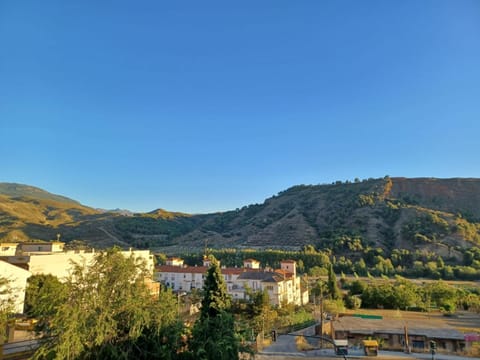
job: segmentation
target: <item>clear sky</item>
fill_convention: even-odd
[[[337,180],[389,176],[424,177],[480,177],[480,1],[453,0],[251,1],[74,1],[0,1],[0,181],[25,183],[72,198],[93,207],[150,211],[157,208],[194,213],[228,210],[259,202],[293,185],[327,183]]]

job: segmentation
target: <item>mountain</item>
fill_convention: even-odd
[[[0,183],[0,194],[14,198],[31,198],[39,200],[46,200],[58,202],[67,204],[71,204],[80,205],[80,203],[67,197],[50,193],[46,191],[39,188],[27,185],[20,184],[14,183]]]
[[[380,247],[388,252],[396,248],[415,249],[419,248],[452,256],[456,247],[469,247],[480,243],[479,227],[480,211],[480,179],[412,179],[388,178],[324,185],[299,185],[286,190],[268,199],[262,204],[251,205],[238,210],[213,215],[205,218],[200,226],[172,240],[179,245],[192,247],[203,244],[206,240],[213,246],[282,247],[301,247],[309,244],[333,247],[335,242],[345,242],[345,247],[353,239],[361,239],[363,246]]]
[[[348,255],[357,247],[378,247],[388,254],[396,248],[438,253],[447,258],[461,259],[463,249],[480,245],[480,179],[386,178],[318,185],[302,185],[294,186],[266,200],[261,204],[252,204],[236,210],[212,214],[196,215],[169,212],[161,208],[143,215],[120,211],[108,212],[88,208],[73,200],[48,193],[36,188],[14,184],[0,184],[0,240],[55,239],[58,232],[64,241],[82,240],[97,247],[114,245],[190,251],[205,247],[229,247],[300,248],[306,245],[333,249],[339,253]]]

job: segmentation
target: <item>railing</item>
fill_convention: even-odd
[[[7,343],[0,345],[0,360],[16,360],[27,359],[31,357],[36,350],[40,345],[40,341],[35,339],[33,340],[26,340],[14,342]]]

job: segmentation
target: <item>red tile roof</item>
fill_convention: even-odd
[[[240,274],[246,270],[242,268],[222,268],[221,271],[222,274],[229,275],[236,275]]]
[[[197,267],[191,266],[185,267],[169,265],[159,265],[154,269],[158,272],[182,273],[198,273],[202,274],[207,272],[208,268],[209,267],[203,266],[195,266]]]

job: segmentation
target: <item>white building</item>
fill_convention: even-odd
[[[17,250],[17,254],[24,253],[38,253],[36,252],[44,253],[63,252],[65,243],[57,241],[53,241],[51,242],[29,242],[19,243]]]
[[[221,272],[226,282],[227,292],[231,295],[233,299],[246,299],[249,290],[256,291],[267,291],[269,295],[271,303],[279,306],[283,303],[292,303],[298,305],[306,304],[308,301],[308,292],[301,289],[300,278],[296,273],[296,263],[292,260],[286,260],[281,262],[281,269],[269,270],[261,269],[259,261],[252,259],[245,259],[243,268],[221,268]],[[168,259],[166,265],[156,266],[155,279],[165,285],[171,288],[175,291],[184,291],[188,292],[194,289],[200,289],[204,286],[204,281],[209,264],[207,259],[204,259],[204,266],[184,266],[182,260],[177,258]]]
[[[19,244],[17,243],[0,243],[0,256],[13,256],[16,254],[17,248]]]
[[[89,265],[93,260],[95,256],[95,251],[70,251],[62,252],[58,251],[59,248],[55,244],[50,247],[53,251],[49,252],[44,247],[45,251],[38,251],[38,248],[26,247],[25,249],[35,250],[31,252],[23,251],[13,256],[2,256],[0,259],[27,270],[33,275],[42,274],[50,274],[55,276],[62,280],[68,277],[72,268],[72,262],[82,264]],[[141,259],[145,262],[147,270],[152,274],[154,269],[154,261],[153,256],[149,250],[131,250],[120,252],[126,257],[132,256],[137,259]]]
[[[24,307],[25,291],[27,284],[27,280],[32,274],[28,271],[24,269],[20,268],[16,266],[0,260],[0,276],[8,281],[8,285],[4,286],[0,286],[0,302],[12,300],[13,301],[14,311],[17,313],[23,313]]]

